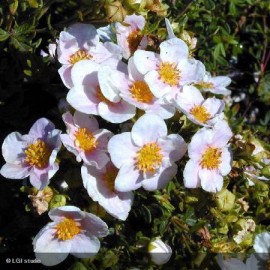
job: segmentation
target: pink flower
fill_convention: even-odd
[[[84,113],[89,114],[99,115],[106,120],[113,123],[121,123],[131,118],[135,115],[136,111],[135,107],[126,102],[120,97],[119,93],[109,92],[103,82],[106,78],[104,77],[103,73],[99,74],[100,69],[108,69],[108,66],[98,64],[88,60],[84,60],[74,65],[71,74],[74,86],[69,92],[67,96],[67,101],[77,110]],[[125,69],[124,63],[119,62],[120,70]],[[111,74],[105,73],[109,81],[111,78]],[[114,68],[113,71],[118,72]],[[116,81],[119,81],[118,77]]]
[[[201,80],[205,74],[205,69],[203,64],[197,60],[189,58],[189,52],[187,44],[183,40],[176,38],[172,38],[165,41],[160,44],[160,55],[149,51],[137,50],[134,54],[134,63],[139,72],[145,75],[144,78],[153,94],[158,98],[165,98],[168,102],[172,102],[176,94],[181,90],[184,85],[194,83]]]
[[[164,119],[171,118],[174,114],[175,110],[173,106],[169,104],[165,103],[160,99],[154,96],[145,80],[143,75],[139,73],[135,66],[133,60],[135,58],[131,57],[128,62],[128,72],[121,72],[114,69],[108,67],[104,67],[100,69],[99,74],[100,87],[105,95],[111,99],[113,99],[113,96],[118,95],[123,98],[123,100],[136,107],[148,113],[152,113],[158,115]]]
[[[4,177],[12,179],[22,179],[30,176],[30,183],[35,187],[42,190],[48,185],[49,181],[59,168],[58,164],[56,160],[57,154],[61,147],[60,135],[61,131],[55,128],[54,124],[45,118],[41,118],[34,123],[27,135],[22,135],[18,132],[14,132],[8,135],[5,139],[2,146],[2,153],[6,162],[1,169],[1,173]]]
[[[114,189],[114,184],[118,171],[118,169],[109,161],[103,169],[99,170],[92,166],[88,166],[84,165],[81,170],[83,182],[83,184],[87,191],[89,195],[93,200],[98,202],[109,214],[118,219],[122,220],[126,220],[131,209],[131,206],[133,202],[133,192],[120,192]]]
[[[113,136],[108,143],[108,149],[113,163],[119,170],[119,171],[115,180],[115,189],[121,192],[126,192],[137,189],[142,186],[145,189],[150,191],[163,188],[175,175],[177,171],[177,167],[175,163],[178,160],[186,153],[187,146],[183,139],[180,135],[176,134],[167,135],[167,127],[164,121],[159,116],[151,114],[145,114],[137,120],[137,121],[133,126],[131,132],[126,132]]]
[[[175,103],[176,107],[180,109],[184,113],[185,113],[190,120],[195,123],[201,125],[206,125],[211,126],[215,124],[219,119],[223,117],[222,113],[225,104],[222,100],[214,98],[210,98],[204,99],[200,91],[196,87],[189,85],[191,86],[184,86],[181,92],[177,94]]]
[[[93,25],[87,24],[77,23],[70,26],[66,31],[62,31],[60,34],[57,50],[58,58],[59,62],[63,65],[58,71],[60,75],[63,82],[67,88],[71,88],[73,84],[71,77],[71,70],[73,65],[78,62],[87,59],[99,63],[106,61],[106,64],[118,62],[122,58],[121,51],[120,47],[116,45],[111,42],[107,42],[103,43],[99,42],[99,37],[97,31]]]
[[[142,31],[145,25],[145,19],[143,16],[134,14],[132,15],[127,15],[123,23],[116,23],[115,26],[117,41],[118,45],[122,48],[123,52],[123,56],[126,60],[127,59],[139,48],[140,49],[145,49],[147,45],[147,41],[146,37],[143,36]]]
[[[225,76],[220,76],[212,77],[210,73],[208,72],[207,71],[202,81],[195,83],[195,86],[204,91],[208,91],[214,94],[218,94],[222,95],[227,96],[231,94],[231,91],[226,88],[226,87],[230,85],[231,81],[231,80],[229,77]]]
[[[42,264],[48,266],[52,266],[60,263],[65,260],[69,253],[79,258],[87,258],[95,256],[100,248],[100,243],[98,238],[108,236],[108,228],[105,222],[93,214],[82,211],[78,208],[73,206],[64,206],[62,207],[54,208],[48,213],[50,218],[53,222],[48,223],[45,227],[43,227],[33,240],[34,251],[37,259],[41,260]]]
[[[213,129],[205,128],[200,129],[193,137],[188,147],[188,152],[190,159],[187,163],[183,172],[184,178],[184,185],[188,188],[195,188],[201,186],[205,190],[209,192],[215,192],[220,191],[223,185],[223,176],[226,176],[230,172],[231,168],[232,155],[228,148],[229,148],[228,142],[232,135],[232,133],[226,121],[222,120],[214,125]]]
[[[62,117],[65,124],[67,128],[67,134],[61,134],[61,139],[66,148],[75,155],[78,162],[83,160],[86,164],[94,166],[100,169],[104,167],[110,159],[107,153],[107,145],[108,141],[112,134],[111,132],[105,129],[99,129],[98,122],[93,116],[89,116],[76,111],[73,117],[70,112],[66,112]]]

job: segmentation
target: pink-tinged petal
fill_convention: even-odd
[[[180,80],[181,84],[182,85],[191,84],[189,83],[197,82],[202,80],[205,74],[205,68],[203,64],[199,61],[194,59],[182,59],[178,64],[177,69],[181,71],[180,77],[181,76]]]
[[[104,119],[112,123],[122,123],[130,119],[135,116],[136,112],[136,107],[130,104],[123,100],[120,101],[120,102],[112,104],[110,103],[108,104],[104,102],[99,103],[98,108],[99,115]]]
[[[78,62],[72,67],[71,75],[72,81],[75,86],[80,85],[85,85],[94,86],[98,85],[97,73],[100,67],[100,65],[90,60],[82,60]]]
[[[187,44],[182,40],[178,38],[173,38],[162,42],[160,45],[160,57],[163,62],[166,62],[175,63],[182,59],[186,59],[188,58],[189,52]]]
[[[145,24],[145,18],[141,15],[137,15],[133,14],[131,15],[127,15],[125,18],[124,22],[130,26],[132,30],[138,30],[136,29],[142,30],[144,28]]]
[[[57,150],[57,152],[59,151],[62,145],[60,137],[60,135],[62,131],[57,129],[56,129],[52,130],[52,131],[48,133],[48,135],[46,139],[46,143],[49,147],[51,149]]]
[[[225,76],[219,76],[215,77],[210,78],[210,80],[208,81],[214,84],[214,88],[208,89],[211,92],[216,94],[229,95],[231,94],[231,91],[226,88],[227,86],[231,84],[231,79],[229,77]]]
[[[81,222],[82,228],[87,230],[89,236],[90,235],[98,237],[104,237],[108,235],[108,233],[109,233],[107,224],[101,219],[98,217],[90,213],[84,212],[85,213],[85,217]]]
[[[73,255],[79,258],[90,258],[96,255],[98,252],[100,248],[100,242],[97,237],[84,234],[76,234],[72,240],[72,242],[70,252]]]
[[[121,48],[117,45],[111,42],[106,42],[104,43],[98,43],[94,48],[93,46],[90,50],[90,54],[94,57],[93,58],[92,60],[99,64],[102,63],[106,63],[104,62],[112,58],[119,60],[122,58],[121,52],[122,52]]]
[[[98,149],[97,151],[89,152],[83,152],[81,153],[81,157],[86,164],[89,165],[94,166],[99,169],[102,169],[110,160],[109,156],[104,152]]]
[[[187,145],[182,137],[178,134],[171,134],[165,138],[162,138],[158,139],[158,144],[161,148],[162,149],[162,153],[164,156],[168,156],[170,160],[175,161],[176,161],[182,158],[186,152],[187,150]]]
[[[177,94],[176,105],[179,109],[183,111],[184,113],[189,114],[190,110],[195,106],[201,105],[204,100],[204,99],[201,93],[196,87],[189,85],[185,85],[182,90],[182,91]]]
[[[171,94],[172,92],[172,88],[170,85],[163,83],[160,79],[159,73],[155,70],[151,70],[146,74],[144,78],[146,83],[148,84],[151,91],[155,97],[160,98],[164,97],[167,94]]]
[[[29,135],[36,139],[37,138],[46,138],[49,132],[51,132],[55,127],[53,123],[49,120],[45,118],[40,118],[34,123],[29,132]]]
[[[61,134],[61,139],[64,145],[67,149],[67,150],[71,152],[76,156],[79,154],[79,151],[75,148],[74,143],[71,139],[69,135],[65,134]]]
[[[24,151],[27,147],[28,143],[20,133],[16,132],[11,132],[5,139],[2,145],[2,154],[6,162],[18,165],[21,164],[21,163],[25,156]]]
[[[232,136],[233,135],[231,130],[228,124],[225,120],[220,120],[214,125],[213,130],[213,134],[212,141],[214,146],[219,147],[224,147],[228,142]]]
[[[187,188],[196,188],[201,186],[200,181],[198,173],[199,171],[199,166],[198,162],[194,162],[193,160],[189,160],[186,164],[186,165],[183,172],[184,186]]]
[[[138,149],[132,142],[130,132],[125,132],[117,135],[115,135],[109,140],[108,147],[108,152],[110,153],[111,159],[114,165],[118,168],[120,168],[127,160],[127,162],[131,162],[134,158]]]
[[[65,31],[67,32],[73,37],[75,38],[78,44],[79,48],[84,48],[86,49],[98,43],[99,41],[99,36],[97,35],[97,31],[95,27],[92,25],[91,24],[75,23],[68,27],[69,28]]]
[[[142,181],[142,185],[145,190],[152,191],[164,188],[172,178],[176,175],[177,171],[177,165],[174,164],[174,165],[168,168],[167,168],[160,173],[150,178],[145,179]]]
[[[106,98],[107,99],[112,102],[119,102],[121,98],[120,99],[119,93],[122,88],[128,88],[128,80],[127,75],[108,66],[104,66],[99,70],[98,74],[98,78],[100,87],[102,93]]]
[[[128,61],[128,70],[129,78],[133,81],[142,81],[143,79],[143,74],[139,72],[137,68],[136,67],[134,60],[134,57],[130,57]]]
[[[85,212],[81,211],[78,207],[72,206],[63,206],[55,208],[51,209],[48,214],[51,220],[58,222],[62,220],[63,218],[67,218],[76,220],[80,220],[84,218],[85,218]]]
[[[137,170],[133,167],[135,167],[134,162],[133,163],[129,162],[125,162],[121,167],[116,178],[115,183],[115,189],[120,192],[127,192],[138,189],[142,186],[143,175]]]
[[[219,167],[219,169],[221,173],[221,175],[225,176],[226,175],[231,171],[232,165],[232,154],[229,150],[228,148],[223,148],[222,150],[221,163]]]
[[[159,62],[159,55],[153,52],[140,50],[137,50],[134,54],[134,63],[137,69],[141,74],[145,74],[150,71],[152,70],[156,70]]]
[[[168,33],[168,37],[169,39],[176,38],[175,34],[174,33],[171,25],[169,20],[166,18],[165,17],[165,21],[166,29]]]
[[[149,106],[145,109],[146,113],[148,113],[155,114],[159,116],[163,119],[168,119],[174,116],[175,112],[175,108],[172,105],[168,104],[155,104],[151,106]]]
[[[209,146],[207,145],[211,145],[212,141],[213,133],[211,129],[203,128],[198,131],[195,134],[192,138],[190,143],[188,146],[188,154],[191,159],[195,161],[199,161],[201,159],[202,155],[207,147]]]
[[[20,165],[18,165],[7,163],[3,165],[0,172],[3,177],[10,179],[22,179],[28,177],[30,173],[30,168],[28,167],[23,167]]]
[[[74,123],[75,125],[81,128],[85,128],[89,131],[93,132],[97,130],[99,127],[98,121],[92,116],[86,115],[88,114],[81,113],[77,111],[76,110],[73,117]]]
[[[29,178],[30,182],[35,188],[39,190],[43,190],[49,183],[49,180],[48,173],[45,173],[42,169],[42,171],[37,170],[39,169],[33,168],[32,173],[31,171],[30,176]]]
[[[33,241],[34,249],[35,254],[37,259],[41,260],[42,264],[43,264],[47,266],[52,266],[60,263],[65,260],[69,253],[71,248],[71,241],[59,241],[55,236],[55,230],[50,223],[42,229],[37,235]]]
[[[54,162],[54,163],[50,165],[48,173],[48,179],[51,179],[59,169],[59,166],[57,162]]]
[[[217,114],[219,114],[223,111],[225,104],[223,100],[218,99],[214,97],[215,98],[210,98],[206,99],[203,105],[211,115],[211,117],[213,117]]]
[[[70,105],[77,110],[83,113],[97,115],[98,113],[97,106],[99,102],[96,96],[96,89],[95,89],[90,86],[77,85],[71,89],[70,90],[67,95],[67,100]]]
[[[108,151],[107,150],[108,143],[109,139],[113,136],[113,133],[110,131],[106,129],[98,129],[100,130],[96,130],[93,134],[98,142],[98,148],[101,149]]]
[[[122,220],[126,220],[132,204],[133,200],[133,192],[120,193],[110,189],[104,180],[103,181],[105,171],[110,169],[110,166],[107,165],[106,168],[99,172],[96,168],[88,166],[82,166],[81,172],[82,174],[83,184],[87,191],[89,195],[93,200],[98,202],[109,214],[117,218]]]
[[[63,65],[59,70],[58,68],[58,72],[64,85],[69,89],[73,87],[73,85],[74,85],[72,81],[71,74],[72,66],[70,65]]]
[[[156,115],[152,114],[145,114],[139,118],[133,126],[131,133],[132,140],[133,140],[136,145],[141,146],[142,146],[147,143],[156,142],[157,139],[164,136],[167,136],[167,128],[166,124],[162,118]]]
[[[201,185],[204,190],[209,192],[213,192],[215,193],[221,190],[223,185],[223,178],[219,173],[217,170],[213,170],[201,169],[199,171],[199,177],[201,180]]]
[[[74,123],[72,114],[68,111],[62,115],[62,119],[64,122],[68,130],[72,130],[74,127]]]

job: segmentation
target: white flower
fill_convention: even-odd
[[[187,163],[183,172],[184,178],[184,183],[185,187],[190,188],[202,187],[205,190],[209,192],[215,192],[220,191],[223,185],[223,177],[229,173],[231,169],[232,154],[229,150],[228,142],[232,135],[232,133],[226,121],[221,120],[214,125],[213,130],[205,127],[199,130],[192,138],[191,142],[188,147],[188,152],[190,159]]]
[[[261,259],[266,260],[268,260],[269,256],[270,248],[270,232],[262,232],[264,233],[257,234],[254,241],[253,247],[255,251]]]
[[[113,136],[108,143],[108,149],[113,163],[119,170],[118,174],[115,181],[115,189],[122,192],[125,192],[137,189],[143,186],[144,189],[151,191],[162,188],[176,175],[177,169],[175,162],[181,158],[185,154],[187,147],[186,143],[180,135],[176,134],[167,135],[168,132],[167,127],[163,119],[156,115],[150,113],[141,116],[133,126],[131,132],[126,132]]]
[[[120,192],[114,189],[114,184],[118,171],[118,169],[114,167],[110,161],[103,169],[99,170],[92,166],[83,165],[81,169],[83,184],[87,191],[89,195],[93,200],[98,202],[108,213],[117,218],[121,220],[126,220],[131,209],[131,206],[133,202],[133,192]]]
[[[188,85],[189,86],[184,86],[182,91],[176,95],[176,99],[175,103],[176,107],[180,109],[184,113],[185,113],[190,120],[195,123],[201,125],[211,126],[215,124],[219,120],[223,117],[222,112],[224,108],[224,103],[221,99],[211,98],[204,99],[202,95],[198,89],[194,86]]]
[[[148,250],[150,254],[151,258],[151,259],[154,263],[158,265],[162,265],[168,262],[169,261],[172,254],[172,250],[170,246],[166,244],[159,238],[158,238],[153,241],[151,241],[148,247]]]
[[[61,263],[68,255],[70,253],[79,258],[87,258],[92,257],[99,251],[100,243],[98,238],[108,236],[108,225],[95,215],[82,211],[78,208],[73,206],[62,206],[64,207],[53,208],[48,214],[52,221],[43,228],[40,231],[33,240],[34,249],[37,259],[41,260],[42,264],[49,266],[55,265]]]

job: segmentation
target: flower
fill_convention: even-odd
[[[229,173],[231,169],[231,164],[232,156],[228,148],[228,142],[232,135],[230,128],[225,120],[221,120],[214,125],[213,130],[205,127],[201,129],[193,136],[188,148],[188,152],[190,159],[187,163],[183,172],[184,178],[184,185],[188,188],[195,188],[201,186],[205,190],[209,192],[215,192],[220,191],[223,185],[223,177]]]
[[[123,23],[118,23],[120,22],[115,23],[115,28],[117,40],[118,45],[122,48],[123,52],[123,56],[126,60],[127,59],[139,48],[140,49],[145,49],[147,45],[147,41],[146,37],[143,36],[142,31],[145,25],[145,19],[143,16],[134,14],[132,15],[127,15],[124,20]]]
[[[204,77],[202,81],[196,82],[195,85],[196,87],[204,91],[208,91],[215,94],[218,94],[227,96],[231,94],[231,91],[226,88],[231,82],[231,80],[229,77],[225,76],[220,76],[212,77],[210,73],[208,72],[206,72]]]
[[[48,214],[50,218],[53,222],[48,223],[45,227],[42,228],[33,240],[34,251],[37,259],[41,260],[42,264],[48,266],[52,266],[60,263],[65,260],[69,253],[79,258],[85,258],[92,257],[100,250],[100,243],[98,238],[108,236],[108,228],[106,223],[96,216],[90,213],[85,212],[74,206],[62,206],[51,210]]]
[[[189,57],[189,52],[187,44],[183,40],[176,38],[172,38],[165,41],[160,44],[160,55],[149,51],[137,50],[134,54],[134,63],[139,72],[146,76],[144,78],[153,94],[158,98],[165,98],[168,102],[172,102],[176,94],[181,90],[182,86],[202,80],[205,74],[205,66],[199,61]]]
[[[104,167],[110,159],[107,153],[107,144],[109,139],[112,135],[112,133],[105,129],[100,129],[97,120],[93,116],[89,116],[85,114],[76,111],[73,117],[69,111],[62,115],[62,118],[67,128],[67,134],[61,134],[61,139],[65,147],[76,156],[76,159],[79,163],[82,159],[87,165],[91,165],[100,169]]]
[[[75,109],[83,113],[90,114],[99,115],[106,120],[113,123],[121,123],[133,117],[136,112],[136,108],[122,99],[119,94],[113,91],[109,91],[105,81],[107,80],[104,76],[104,72],[100,73],[99,69],[109,69],[109,67],[104,65],[100,65],[91,61],[84,60],[74,65],[71,74],[74,86],[68,93],[67,100]],[[108,77],[108,80],[111,80],[111,73],[105,72]],[[121,65],[120,69],[124,69],[125,67]],[[117,71],[113,69],[112,74]],[[115,79],[119,82],[119,78]]]
[[[188,119],[197,124],[202,125],[207,125],[209,126],[213,125],[222,117],[221,113],[223,110],[225,105],[223,101],[219,99],[213,98],[209,98],[205,100],[198,89],[193,86],[184,86],[182,92],[177,94],[175,103],[176,107],[180,109],[181,111],[187,115]]]
[[[30,176],[30,183],[36,188],[42,190],[49,184],[49,179],[52,178],[59,168],[57,160],[56,161],[57,153],[61,147],[60,135],[61,131],[55,128],[54,124],[46,118],[41,118],[34,123],[27,135],[22,135],[17,132],[13,132],[6,137],[2,146],[2,153],[6,162],[1,169],[1,174],[5,177],[11,179],[22,179]]]
[[[169,261],[172,254],[172,250],[170,246],[166,244],[159,238],[155,239],[156,240],[151,241],[148,247],[148,250],[151,257],[151,259],[154,263],[158,265],[162,265],[168,262]]]
[[[257,270],[261,269],[259,263],[259,262],[255,255],[253,253],[246,261],[246,263],[245,264],[242,260],[235,258],[231,258],[224,260],[222,255],[220,254],[218,254],[218,258],[217,260],[221,270]]]
[[[254,241],[253,247],[255,251],[262,260],[267,260],[269,259],[270,245],[270,232],[262,232],[264,233],[257,234]]]
[[[99,36],[94,26],[89,24],[76,23],[70,26],[67,30],[60,33],[59,40],[57,48],[58,60],[62,65],[62,66],[58,71],[61,78],[63,82],[67,88],[71,88],[73,84],[71,77],[72,66],[79,61],[87,59],[95,62],[100,63],[106,61],[106,64],[118,62],[122,58],[121,51],[119,46],[111,42],[107,42],[101,43],[99,40]]]
[[[103,93],[112,100],[113,96],[117,95],[121,96],[123,100],[136,107],[148,113],[152,113],[160,116],[161,118],[166,119],[172,117],[174,114],[175,110],[173,106],[169,104],[165,104],[161,99],[155,97],[150,90],[149,86],[144,80],[144,76],[138,72],[133,62],[134,58],[132,56],[128,62],[128,72],[121,72],[113,69],[109,67],[104,67],[99,70],[99,80],[101,89],[103,89]]]
[[[126,192],[137,189],[142,186],[144,189],[152,191],[154,190],[163,188],[175,175],[177,171],[177,167],[175,161],[179,160],[185,153],[187,149],[187,145],[181,136],[177,134],[173,134],[167,135],[167,127],[164,121],[158,116],[150,113],[141,116],[133,126],[131,132],[126,132],[113,136],[108,143],[108,149],[113,163],[119,170],[119,171],[115,180],[115,189],[121,192]]]
[[[92,166],[83,165],[81,171],[83,182],[83,184],[87,191],[89,195],[93,200],[98,202],[110,215],[121,220],[126,220],[131,209],[131,206],[133,202],[133,192],[120,192],[114,189],[114,185],[115,179],[119,170],[109,161],[103,169],[99,170]]]

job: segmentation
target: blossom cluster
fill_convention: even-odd
[[[168,39],[159,43],[159,51],[149,50],[148,37],[144,34],[145,20],[143,16],[131,15],[125,18],[124,23],[118,23],[97,29],[92,25],[80,23],[73,24],[60,34],[54,54],[61,66],[58,71],[63,83],[68,89],[66,100],[73,109],[66,112],[61,116],[66,127],[66,133],[61,133],[48,119],[40,118],[32,127],[26,136],[14,131],[4,139],[2,150],[6,163],[1,170],[2,176],[12,179],[22,179],[29,176],[31,184],[40,191],[49,185],[51,179],[59,168],[59,161],[57,154],[62,145],[75,156],[77,162],[82,162],[81,173],[83,184],[92,200],[98,202],[112,217],[125,221],[131,209],[134,198],[133,192],[141,187],[149,192],[164,188],[183,167],[183,183],[186,188],[195,188],[202,187],[205,191],[215,193],[223,188],[223,177],[229,174],[232,164],[232,157],[229,141],[233,135],[223,112],[225,105],[224,101],[218,97],[231,94],[227,87],[231,81],[227,76],[212,77],[202,62],[193,57],[192,50],[185,41],[175,36],[167,19]],[[65,206],[52,209],[49,213],[52,222],[43,228],[34,240],[34,251],[44,264],[53,265],[63,261],[69,252],[80,258],[90,257],[98,252],[100,244],[98,238],[108,235],[108,227],[101,219],[74,206]],[[185,140],[180,134],[170,132],[166,123],[175,116],[177,111],[183,113],[190,122],[196,126],[197,132]],[[100,117],[112,124],[119,124],[121,131],[114,135],[110,130],[98,127]],[[185,165],[180,161],[185,155],[187,151],[189,159]],[[54,256],[47,255],[53,252]]]

